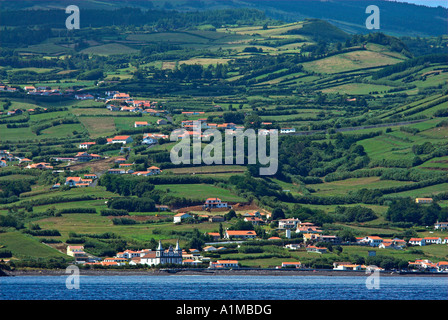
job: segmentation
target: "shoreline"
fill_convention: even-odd
[[[79,276],[177,276],[181,275],[188,276],[368,276],[371,274],[364,271],[346,271],[326,269],[316,270],[298,270],[294,269],[290,270],[284,269],[261,269],[257,270],[253,269],[243,269],[212,270],[208,269],[191,270],[174,269],[152,270],[86,270],[80,269]],[[24,269],[11,271],[3,270],[6,277],[39,276],[69,276],[71,272],[66,273],[66,269],[49,270],[51,269]],[[417,272],[401,273],[389,271],[381,271],[380,276],[413,277],[417,276],[434,277],[447,277],[448,273],[437,273]]]

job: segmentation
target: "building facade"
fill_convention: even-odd
[[[161,241],[159,241],[158,248],[154,251],[149,252],[145,255],[141,257],[140,262],[142,264],[152,265],[167,264],[182,264],[182,250],[179,245],[179,243],[177,240],[176,249],[171,246],[165,251],[162,246]]]

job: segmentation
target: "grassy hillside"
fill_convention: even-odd
[[[243,214],[257,210],[266,214],[281,210],[287,218],[295,217],[317,225],[328,235],[360,237],[369,235],[404,238],[447,235],[431,228],[436,219],[446,220],[448,203],[446,192],[447,184],[447,60],[438,50],[446,45],[447,37],[412,39],[414,48],[433,54],[415,56],[412,49],[406,46],[411,40],[375,32],[353,35],[327,22],[313,19],[285,22],[270,19],[257,11],[215,11],[213,21],[199,12],[176,15],[175,23],[163,12],[141,24],[126,27],[99,19],[98,24],[63,37],[56,29],[6,30],[5,37],[12,41],[17,32],[36,32],[34,39],[9,42],[0,55],[2,84],[18,90],[0,92],[0,150],[6,150],[14,156],[0,172],[0,246],[12,252],[13,259],[36,257],[49,259],[63,255],[57,250],[69,244],[85,244],[90,254],[105,257],[127,249],[153,248],[159,238],[173,244],[179,238],[182,247],[189,248],[197,238],[204,243],[211,241],[202,234],[225,228],[242,227]],[[295,134],[281,134],[279,140],[279,171],[273,176],[259,176],[257,165],[229,163],[206,165],[173,165],[169,151],[177,144],[165,138],[150,146],[141,143],[145,133],[160,133],[168,136],[185,121],[205,119],[207,123],[232,123],[246,128],[265,129],[295,128]],[[293,253],[275,243],[262,243],[253,255],[241,252],[236,248],[212,258],[239,259],[244,266],[276,267],[284,258],[301,260],[312,266],[330,266],[333,261],[367,259],[368,248],[344,244],[341,252],[332,251],[318,259],[303,249]],[[399,251],[377,250],[379,256],[399,261],[427,258],[439,261],[447,258],[446,245],[433,245],[422,248],[408,248]],[[127,93],[135,100],[143,100],[161,114],[109,110],[106,106],[127,106],[132,104],[108,101],[108,91]],[[229,210],[203,210],[201,204],[212,196],[234,204],[235,218],[219,223],[209,221],[206,215],[225,215]],[[275,220],[256,227],[260,240],[279,235],[284,242],[303,242],[300,234],[288,239]],[[115,159],[123,157],[132,171],[143,172],[154,165],[163,172],[152,177],[108,174],[108,170],[120,168]],[[410,200],[402,211],[414,205],[416,197],[433,197],[434,205],[418,205],[413,214],[397,216],[395,204]],[[67,177],[80,177],[94,173],[100,178],[84,189],[64,186]],[[67,160],[80,153],[79,143],[94,142],[86,152],[99,155],[102,159],[79,163]],[[107,144],[107,138],[128,134],[134,140],[124,148],[118,144]],[[173,215],[184,210],[196,215],[194,219],[179,224],[173,224]],[[26,169],[25,157],[33,163],[48,162],[53,170]],[[121,201],[131,203],[148,202],[135,210],[129,207],[112,208]],[[46,94],[27,94],[25,86],[45,87]],[[74,94],[91,94],[95,99],[78,100]],[[136,121],[147,122],[149,126],[134,128]],[[201,112],[193,116],[184,112]],[[49,11],[41,19],[49,19]]]

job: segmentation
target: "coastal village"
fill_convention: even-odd
[[[289,251],[301,251],[314,255],[325,255],[329,253],[329,246],[358,246],[372,248],[368,256],[376,255],[377,250],[402,250],[408,247],[418,247],[432,245],[448,245],[448,237],[413,237],[408,240],[375,236],[356,237],[355,241],[344,241],[340,237],[324,232],[322,228],[309,222],[301,222],[298,218],[276,219],[275,236],[261,238],[255,230],[235,230],[227,229],[221,232],[207,232],[207,236],[214,240],[200,249],[181,249],[178,240],[174,248],[170,243],[167,249],[160,240],[156,249],[125,250],[112,257],[96,257],[87,253],[82,245],[69,245],[62,251],[73,259],[76,264],[92,267],[108,267],[115,268],[131,266],[140,266],[152,267],[168,265],[173,267],[218,269],[237,269],[246,268],[237,259],[213,259],[213,253],[226,252],[228,244],[233,244],[238,248],[246,242],[269,241]],[[105,92],[103,98],[85,93],[50,91],[46,89],[27,86],[23,88],[29,95],[71,95],[78,100],[91,100],[102,101],[110,112],[145,114],[162,118],[152,123],[145,121],[134,121],[134,128],[162,128],[172,122],[169,112],[156,102],[145,100],[135,100],[125,93],[114,91]],[[114,157],[108,168],[100,172],[85,173],[80,176],[68,176],[62,181],[53,185],[52,190],[64,187],[75,188],[87,188],[98,184],[99,177],[103,174],[119,175],[150,176],[163,174],[163,170],[153,165],[137,170],[135,164],[128,161],[129,151],[137,146],[132,135],[116,135],[106,138],[106,145],[120,144],[120,156]],[[48,170],[54,173],[64,172],[64,165],[69,170],[74,165],[103,162],[109,159],[110,155],[88,152],[92,147],[96,146],[97,141],[83,141],[78,144],[79,151],[70,156],[53,157],[51,162],[42,162],[34,163],[29,158],[15,156],[7,150],[0,150],[0,167],[16,166],[25,169],[33,169]],[[192,120],[182,120],[180,128],[186,130],[185,135],[179,135],[176,139],[183,139],[190,136],[194,139],[209,138],[201,132],[199,137],[197,129],[237,130],[245,128],[231,123],[209,123],[205,117]],[[189,211],[177,210],[172,217],[174,226],[192,222],[199,223],[205,221],[213,223],[225,222],[225,216],[218,214],[200,214]],[[427,259],[410,260],[405,271],[448,272],[448,261],[434,263]],[[270,213],[261,210],[239,213],[242,220],[255,226],[269,226],[273,221]],[[153,147],[161,141],[168,141],[170,137],[161,130],[157,132],[144,132],[140,145],[149,148]],[[364,271],[369,268],[375,268],[384,272],[383,268],[350,262],[336,262],[332,263],[334,271]],[[231,210],[233,204],[211,197],[206,200],[200,209],[206,212],[217,210]],[[283,261],[278,265],[269,266],[274,269],[293,269],[308,270],[309,266],[299,261]],[[433,230],[444,231],[448,230],[448,222],[436,222]],[[265,129],[259,129],[259,135],[268,135],[271,122],[261,122]],[[432,204],[433,198],[415,198],[415,204]],[[185,111],[181,113],[185,117],[194,116],[202,116],[204,112]],[[280,134],[295,134],[295,128],[285,127],[279,130]],[[37,111],[16,109],[8,111],[8,115]],[[44,108],[38,112],[47,112]]]
[[[160,240],[157,249],[127,250],[118,253],[113,257],[101,259],[86,254],[83,246],[66,246],[67,255],[74,257],[76,263],[86,266],[116,267],[142,265],[153,267],[160,265],[170,265],[175,268],[183,268],[187,267],[215,269],[239,269],[241,265],[238,260],[215,260],[208,257],[207,253],[219,252],[227,249],[224,245],[231,243],[241,245],[246,241],[255,241],[260,240],[254,230],[226,230],[222,239],[218,232],[207,233],[216,241],[204,246],[201,250],[195,249],[182,250],[178,240],[174,249],[172,245],[165,249]],[[376,236],[357,237],[355,243],[344,242],[335,235],[324,235],[319,227],[315,226],[311,223],[302,222],[298,219],[279,219],[278,224],[278,231],[282,231],[283,237],[268,237],[268,241],[287,243],[281,246],[288,250],[305,250],[309,253],[320,254],[325,254],[329,252],[327,247],[315,245],[324,242],[336,245],[355,245],[373,248],[369,255],[376,255],[374,248],[388,250],[402,250],[407,247],[439,244],[448,245],[448,236],[443,238],[437,237],[412,238],[407,242],[400,238],[386,239]],[[448,261],[441,261],[434,263],[427,259],[418,259],[409,262],[406,270],[399,270],[410,272],[428,272],[443,273],[448,272]],[[350,262],[333,262],[333,271],[361,271],[372,270],[385,271],[385,269],[375,266],[357,264]],[[243,214],[244,220],[258,224],[268,223],[269,215],[256,211]],[[275,269],[293,269],[308,270],[307,266],[299,261],[283,261],[280,265],[271,267]],[[179,213],[174,216],[174,223],[181,223],[183,219],[191,218],[192,215],[185,213]],[[448,230],[448,222],[439,222],[434,225],[434,230]],[[301,242],[295,244],[290,234],[295,234],[303,237]],[[210,221],[217,220],[220,216],[214,216]],[[208,199],[204,206],[209,204],[212,199]],[[222,216],[218,221],[225,221]]]

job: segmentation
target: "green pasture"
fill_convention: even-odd
[[[203,184],[166,184],[164,185],[156,185],[155,188],[156,190],[169,191],[168,194],[172,194],[178,197],[184,197],[188,199],[200,199],[205,201],[208,198],[212,198],[219,197],[222,201],[239,202],[245,202],[247,201],[243,198],[234,194],[229,190],[218,187],[213,185]]]

